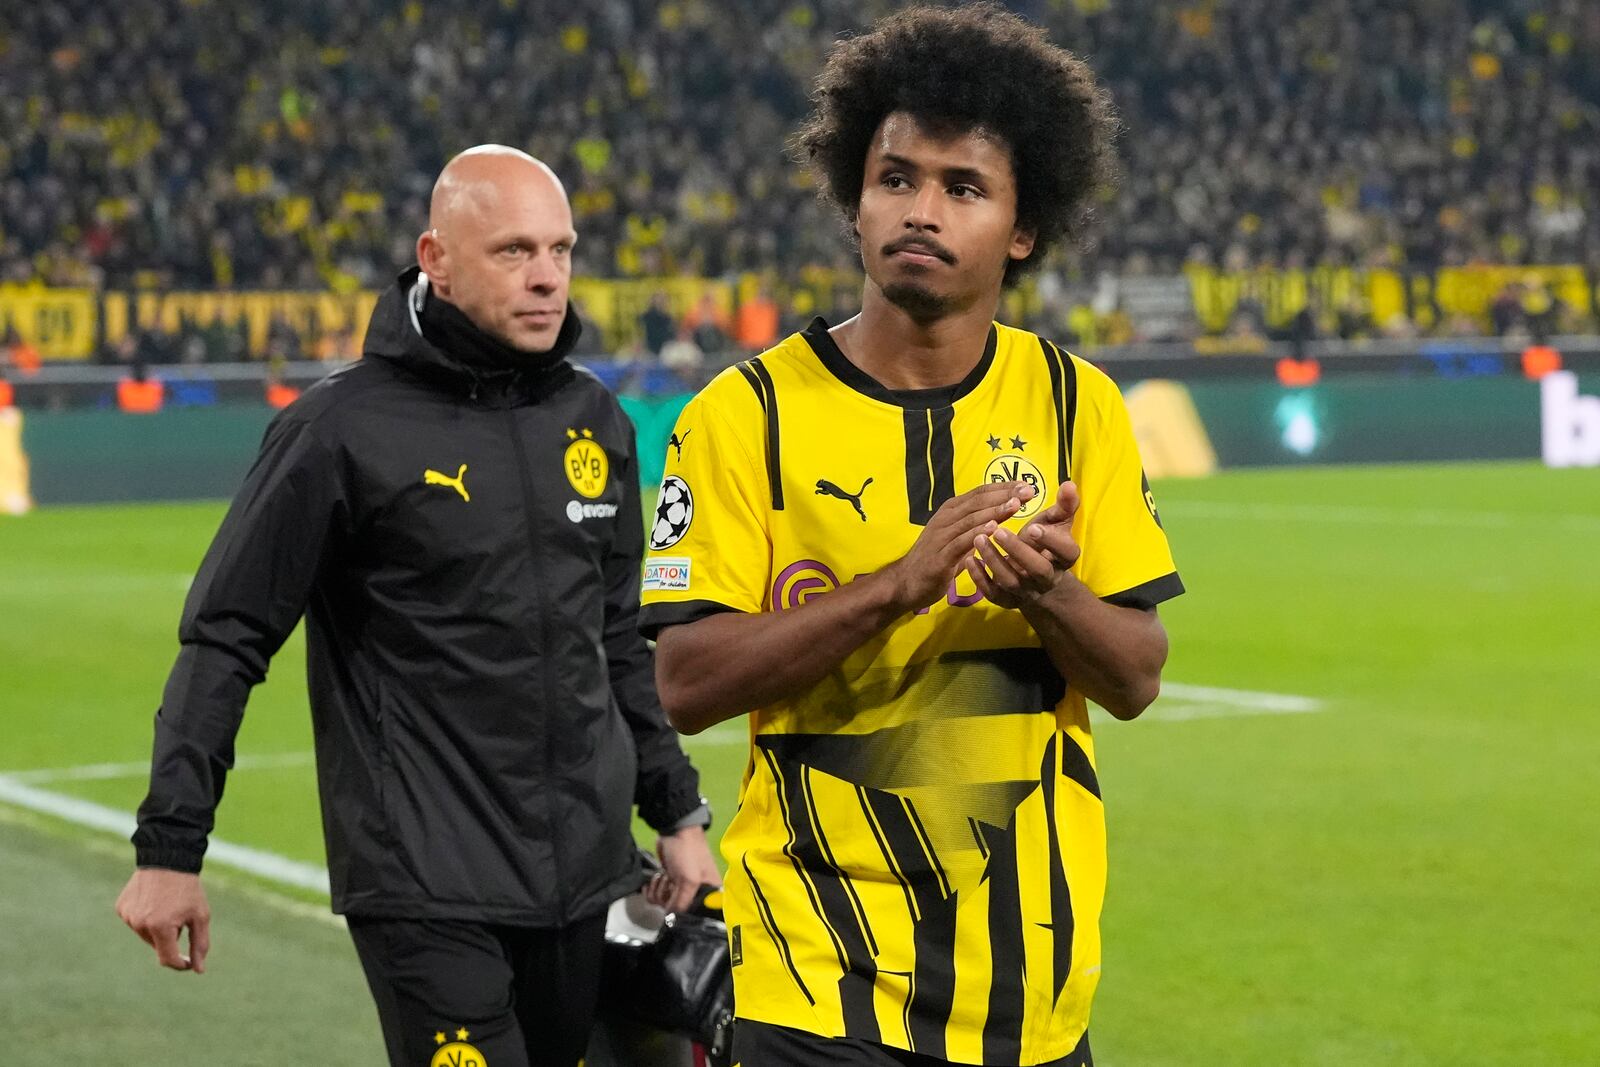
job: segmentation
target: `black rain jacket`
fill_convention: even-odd
[[[249,690],[264,677],[269,660],[304,614],[317,770],[334,911],[344,913],[561,926],[599,911],[643,881],[631,834],[631,805],[657,830],[669,830],[700,808],[697,776],[665,721],[654,687],[653,656],[636,628],[643,528],[633,425],[596,378],[562,360],[543,370],[488,372],[463,363],[424,339],[407,297],[418,275],[414,267],[379,298],[361,360],[309,389],[276,418],[194,581],[180,625],[182,647],[157,715],[151,786],[134,837],[138,865],[199,871]],[[578,329],[570,309],[557,351],[570,350]]]

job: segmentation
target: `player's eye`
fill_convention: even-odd
[[[959,198],[969,198],[976,199],[982,196],[982,192],[972,185],[961,184],[953,186],[949,190],[951,194]]]
[[[523,254],[525,250],[525,246],[518,242],[512,242],[502,247],[501,252],[506,255],[513,256],[519,256]]]
[[[892,173],[884,177],[882,183],[886,188],[895,189],[909,187],[909,183],[902,174]]]

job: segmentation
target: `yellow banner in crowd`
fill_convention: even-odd
[[[1248,299],[1259,307],[1267,327],[1283,329],[1313,298],[1325,325],[1343,309],[1360,312],[1378,329],[1397,318],[1411,319],[1420,329],[1430,329],[1440,320],[1463,315],[1486,333],[1490,331],[1490,307],[1497,296],[1513,283],[1543,286],[1566,307],[1586,316],[1596,309],[1596,295],[1583,267],[1575,265],[1546,266],[1487,266],[1443,268],[1434,273],[1323,267],[1300,270],[1262,270],[1227,272],[1195,267],[1187,270],[1197,318],[1208,333],[1225,331],[1240,304]]]
[[[113,292],[8,284],[0,287],[0,336],[9,324],[46,359],[88,359],[100,345],[114,346],[136,328],[158,327],[168,335],[221,323],[245,325],[251,356],[264,355],[272,322],[280,317],[297,332],[311,355],[319,339],[340,335],[339,351],[357,353],[378,294],[374,292],[227,291]],[[1539,284],[1569,309],[1590,316],[1600,304],[1589,276],[1581,265],[1446,268],[1432,274],[1346,268],[1225,272],[1195,267],[1187,271],[1196,316],[1207,333],[1225,331],[1242,302],[1254,302],[1269,329],[1282,329],[1312,300],[1326,330],[1342,308],[1358,312],[1380,330],[1394,318],[1408,318],[1427,331],[1442,317],[1466,316],[1488,333],[1491,302],[1512,283]],[[588,347],[624,352],[641,341],[641,317],[657,294],[664,295],[668,311],[679,324],[708,296],[719,317],[731,316],[740,299],[754,293],[759,284],[754,274],[736,282],[690,277],[621,280],[582,278],[572,281],[572,296],[603,337],[586,339]],[[827,275],[780,287],[775,295],[796,314],[827,313],[840,290],[840,279]],[[1003,315],[1015,321],[1039,303],[1033,286],[1009,290]],[[849,292],[858,292],[859,276],[850,278]]]
[[[583,344],[585,350],[595,347],[598,340],[610,351],[622,351],[641,340],[640,318],[658,293],[665,297],[667,308],[674,320],[681,323],[706,294],[710,294],[720,314],[731,316],[734,305],[734,287],[731,283],[694,277],[671,277],[660,279],[633,279],[621,280],[578,278],[572,280],[570,294],[584,316],[602,332],[602,338],[585,338]]]
[[[1582,313],[1594,311],[1594,297],[1584,268],[1576,265],[1519,267],[1493,266],[1450,268],[1439,271],[1435,279],[1434,298],[1444,315],[1463,314],[1475,318],[1485,315],[1490,304],[1500,292],[1513,283],[1536,284],[1544,286],[1558,301]]]
[[[1284,328],[1315,294],[1321,307],[1330,311],[1352,303],[1368,306],[1373,295],[1369,273],[1347,268],[1326,267],[1307,270],[1258,270],[1226,273],[1201,267],[1187,270],[1196,316],[1206,332],[1219,333],[1226,329],[1239,305],[1248,300],[1258,305],[1268,328]],[[1404,311],[1403,301],[1397,310]]]
[[[85,358],[92,353],[95,344],[97,317],[97,295],[90,289],[47,288],[35,285],[0,285],[0,338],[5,337],[7,325],[13,327],[22,338],[36,348],[43,359]]]
[[[249,353],[258,357],[266,351],[268,334],[274,319],[282,317],[308,347],[314,339],[333,334],[349,334],[348,351],[357,353],[378,295],[374,292],[343,293],[286,291],[180,291],[174,292],[108,293],[103,297],[104,342],[113,346],[135,328],[158,327],[168,334],[176,334],[186,326],[202,329],[218,322],[230,325],[245,321]]]

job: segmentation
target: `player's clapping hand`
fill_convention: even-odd
[[[1077,561],[1081,551],[1071,532],[1071,524],[1079,506],[1080,496],[1075,485],[1069,481],[1060,485],[1055,502],[1017,534],[1003,527],[976,534],[972,542],[977,554],[967,553],[964,564],[980,592],[990,601],[1004,608],[1016,609],[1051,592],[1066,573]]]
[[[895,603],[905,611],[920,610],[943,598],[971,552],[975,536],[985,536],[998,530],[999,524],[1014,515],[1035,492],[1032,486],[1019,482],[1001,482],[984,485],[949,499],[936,510],[908,553],[885,570],[895,583]]]

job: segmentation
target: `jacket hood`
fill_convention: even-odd
[[[534,390],[566,380],[572,372],[567,360],[583,331],[577,314],[570,300],[554,347],[547,353],[529,354],[526,367],[498,367],[472,361],[462,353],[447,351],[431,341],[423,334],[422,313],[427,301],[440,299],[430,291],[426,277],[416,265],[405,270],[380,296],[370,320],[363,348],[364,354],[392,361],[423,377],[474,392],[481,385],[490,384]]]

